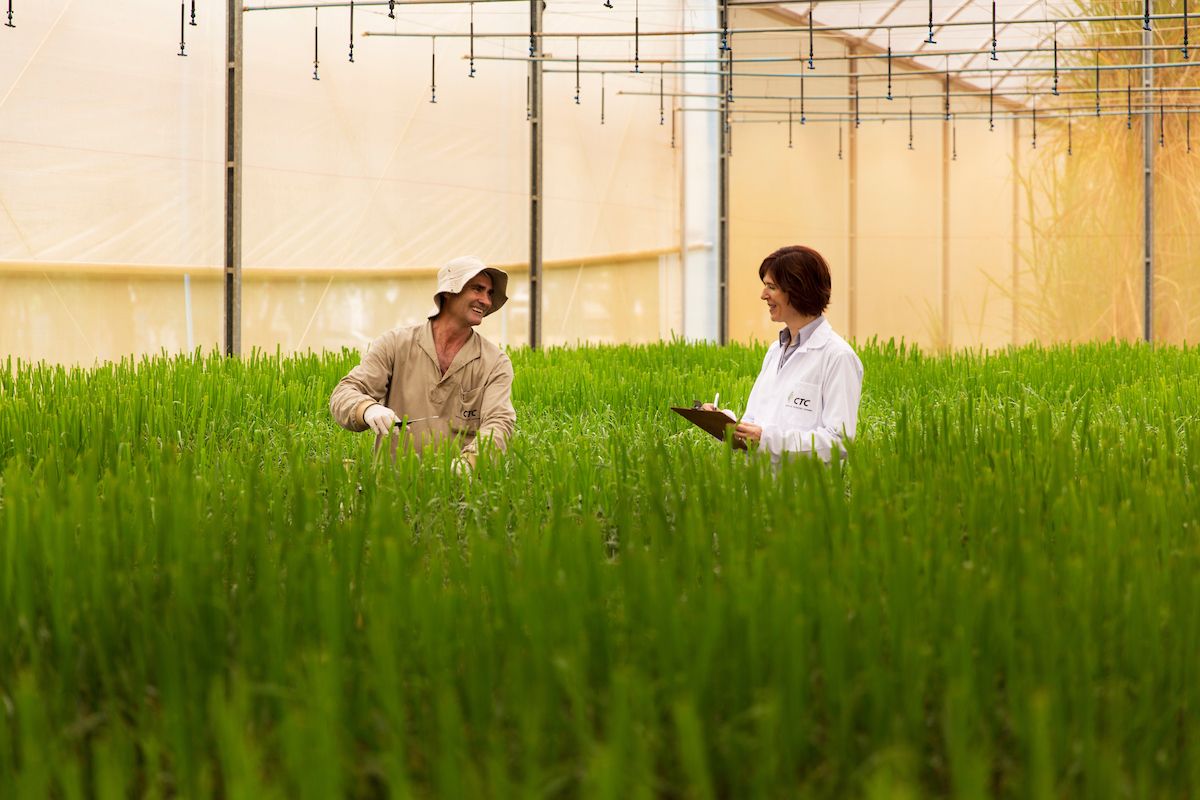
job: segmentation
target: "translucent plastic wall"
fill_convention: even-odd
[[[474,78],[468,78],[467,39],[437,39],[435,73],[432,40],[357,36],[351,64],[348,10],[321,11],[319,81],[314,81],[314,12],[250,12],[245,15],[243,343],[273,351],[360,345],[393,325],[424,318],[438,264],[467,253],[513,269],[513,303],[488,322],[490,334],[511,345],[526,342],[528,328],[529,130],[526,111],[526,40],[479,39]],[[16,28],[0,31],[0,354],[72,363],[217,345],[223,321],[219,281],[223,257],[224,3],[198,3],[198,26],[185,26],[187,57],[179,57],[179,4],[132,0],[97,5],[51,0],[17,6]],[[599,75],[584,75],[577,106],[573,75],[546,75],[545,180],[546,342],[650,340],[679,328],[679,173],[669,125],[658,125],[658,98],[616,95],[636,84],[608,75],[602,124]],[[466,8],[399,8],[394,22],[379,8],[357,9],[356,31],[466,32]],[[528,4],[504,2],[475,8],[476,31],[520,31],[528,26]],[[546,30],[576,28],[573,6],[546,15]],[[587,42],[584,55],[625,55],[625,45]],[[677,26],[678,11],[649,13],[645,24]]]
[[[801,124],[801,103],[794,99],[791,132],[778,100],[736,100],[736,116],[746,120],[733,131],[731,238],[731,321],[735,337],[769,339],[777,334],[759,299],[758,265],[773,249],[786,244],[808,244],[826,255],[834,275],[830,321],[844,335],[861,340],[873,337],[902,339],[928,347],[1003,346],[1013,341],[1013,305],[1014,245],[1027,223],[1013,209],[1014,174],[1012,123],[1000,121],[992,131],[986,118],[945,123],[942,119],[941,78],[908,79],[905,69],[895,67],[894,100],[860,100],[860,117],[896,114],[884,123],[874,118],[855,127],[850,79],[819,76],[850,74],[847,60],[818,60],[805,85],[807,123]],[[737,37],[734,47],[737,58],[789,57],[792,61],[745,64],[747,73],[796,73],[800,52],[807,54],[807,35],[749,34]],[[800,96],[799,78],[791,77],[735,78],[735,94],[750,97]],[[857,61],[860,96],[886,95],[886,61]],[[734,27],[798,26],[797,18],[774,13],[738,10]],[[816,36],[815,57],[844,57],[853,45],[840,37]],[[984,100],[956,101],[956,111],[987,111]],[[908,94],[933,96],[912,99],[916,118],[909,150]]]
[[[827,255],[835,276],[830,318],[837,329],[854,338],[901,339],[927,347],[1001,347],[1013,343],[1141,339],[1145,320],[1143,128],[1151,125],[1154,184],[1153,222],[1152,333],[1156,342],[1195,343],[1200,335],[1200,120],[1193,87],[1200,85],[1200,69],[1182,61],[1183,22],[1155,24],[1156,62],[1170,67],[1156,72],[1150,118],[1139,113],[1141,69],[1109,69],[1100,74],[1102,116],[1092,114],[1096,76],[1089,70],[1061,74],[1059,98],[1030,76],[1041,116],[1035,125],[1030,95],[994,99],[994,126],[989,124],[988,75],[976,75],[974,87],[953,80],[952,120],[945,120],[943,76],[914,76],[913,68],[894,63],[893,100],[861,99],[857,128],[849,78],[806,80],[808,123],[800,126],[800,102],[795,99],[791,139],[780,101],[754,100],[752,96],[800,96],[798,78],[739,78],[734,85],[731,233],[731,325],[736,338],[772,339],[777,333],[762,307],[757,268],[763,257],[781,244],[808,243]],[[738,35],[734,43],[735,58],[774,57],[791,61],[739,65],[739,72],[796,73],[809,45],[803,17],[784,11],[737,10],[733,28],[800,27],[801,33]],[[1142,37],[1138,21],[1079,27],[1077,46],[1128,48],[1103,54],[1102,66],[1136,66]],[[815,74],[848,75],[847,53],[881,54],[861,42],[817,30]],[[886,94],[886,60],[858,60],[860,97]],[[1073,5],[1049,4],[1057,15],[1125,13],[1117,3],[1091,2]],[[1093,65],[1093,51],[1061,55],[1061,64]],[[896,32],[896,50],[913,49],[918,32]],[[1157,13],[1181,13],[1182,3],[1162,3]],[[909,94],[914,114],[910,149]],[[754,109],[772,111],[755,122]],[[1122,113],[1131,97],[1134,114]]]

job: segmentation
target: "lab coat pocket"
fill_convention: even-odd
[[[815,426],[820,410],[820,396],[818,383],[798,382],[791,385],[783,399],[784,412],[783,419],[792,425],[801,426]]]
[[[463,390],[461,394],[461,401],[455,421],[455,427],[465,431],[477,431],[481,423],[483,387],[481,386],[476,388]]]

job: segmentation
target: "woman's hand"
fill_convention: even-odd
[[[740,441],[748,445],[751,441],[757,444],[761,442],[762,427],[754,424],[742,422],[737,425],[734,432],[735,441]]]

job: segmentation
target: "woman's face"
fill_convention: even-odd
[[[790,304],[787,294],[776,283],[772,274],[768,269],[763,278],[763,290],[759,298],[767,303],[772,322],[782,322],[794,315],[794,311]]]

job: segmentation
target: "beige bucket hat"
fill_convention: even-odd
[[[464,256],[452,260],[439,269],[437,287],[434,297],[434,305],[428,314],[428,318],[436,317],[440,313],[443,294],[457,294],[462,291],[469,280],[482,272],[486,272],[491,277],[493,284],[493,303],[491,309],[486,313],[490,314],[500,309],[508,299],[506,291],[508,280],[507,273],[497,268],[489,267],[475,256]]]

